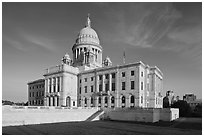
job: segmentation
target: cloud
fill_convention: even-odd
[[[14,48],[16,48],[16,49],[24,52],[28,52],[30,51],[42,49],[42,48],[49,51],[54,52],[57,50],[56,45],[57,45],[56,42],[57,40],[46,38],[46,36],[44,36],[38,35],[38,36],[31,33],[26,32],[22,30],[18,30],[14,32],[12,33],[14,34],[4,35],[3,36],[3,41],[5,42]]]
[[[175,21],[182,17],[181,13],[176,10],[171,4],[172,3],[159,3],[155,4],[149,3],[133,3],[132,5],[130,4],[126,6],[125,7],[124,5],[125,9],[117,9],[112,8],[109,12],[112,13],[107,16],[117,15],[114,17],[117,21],[115,25],[116,34],[115,41],[120,41],[125,43],[131,45],[144,48],[148,48],[152,47],[170,31]]]

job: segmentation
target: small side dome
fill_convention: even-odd
[[[68,53],[66,53],[61,60],[62,61],[62,65],[63,64],[71,65],[72,61]]]
[[[108,56],[107,56],[105,60],[103,62],[104,66],[112,66],[112,62]]]

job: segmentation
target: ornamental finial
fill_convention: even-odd
[[[86,25],[86,27],[91,27],[91,25],[90,14],[88,13]]]

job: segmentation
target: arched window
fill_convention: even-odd
[[[93,104],[93,98],[91,96],[91,104]]]
[[[115,101],[114,97],[111,97],[111,103],[114,104],[114,99]]]
[[[134,96],[131,96],[130,101],[132,103],[134,103]]]
[[[122,96],[122,103],[125,103],[125,96]]]
[[[105,103],[108,103],[108,99],[109,98],[105,97]]]
[[[84,103],[87,104],[87,98],[85,98]]]
[[[101,97],[98,98],[98,102],[100,105],[101,101]]]

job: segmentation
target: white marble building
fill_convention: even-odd
[[[154,108],[161,108],[163,103],[161,93],[163,88],[162,84],[163,80],[163,75],[157,66],[151,67],[141,62],[141,61],[129,64],[120,65],[112,66],[112,62],[108,56],[103,62],[102,57],[103,50],[100,44],[99,38],[95,30],[91,26],[91,22],[89,16],[87,18],[86,26],[80,31],[78,35],[75,43],[72,48],[73,54],[73,60],[67,53],[62,59],[62,64],[46,69],[44,74],[45,84],[45,89],[44,104],[47,106],[56,106],[79,107],[131,107]]]

